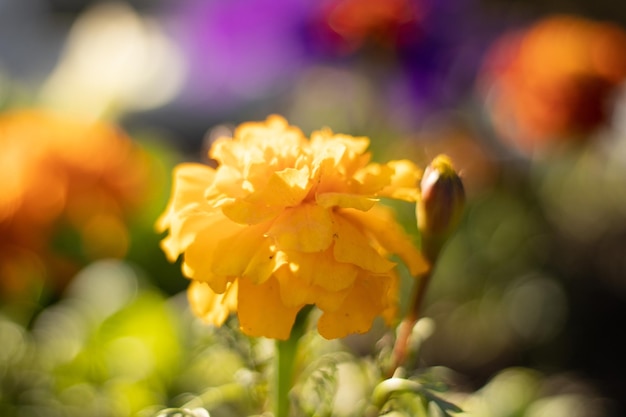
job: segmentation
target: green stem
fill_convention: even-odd
[[[390,378],[399,367],[405,365],[408,359],[410,352],[409,342],[414,327],[420,318],[423,303],[428,286],[430,282],[434,266],[438,258],[442,247],[445,241],[445,237],[423,234],[422,239],[422,252],[430,264],[430,268],[423,276],[417,277],[417,284],[413,291],[408,311],[399,326],[397,338],[394,345],[392,356],[392,363],[387,375]]]
[[[408,358],[410,348],[409,341],[414,328],[420,317],[421,308],[431,275],[430,271],[419,278],[415,289],[414,290],[412,300],[406,315],[400,324],[392,356],[392,365],[388,373],[388,377],[392,376],[398,367],[404,365]]]
[[[393,377],[383,381],[376,386],[372,394],[372,403],[379,411],[392,395],[405,392],[411,392],[417,394],[423,394],[423,386],[418,382],[402,378],[397,378]]]
[[[290,402],[289,394],[294,382],[294,368],[299,339],[306,333],[306,318],[312,306],[306,306],[297,316],[291,332],[290,338],[284,341],[280,340],[276,340],[275,361],[274,390],[273,394],[274,404],[274,417],[288,417]]]

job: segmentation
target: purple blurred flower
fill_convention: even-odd
[[[321,56],[338,58],[359,65],[381,91],[381,98],[392,113],[392,117],[412,119],[418,123],[430,114],[442,110],[456,108],[473,93],[474,79],[484,53],[494,35],[502,29],[510,18],[500,16],[497,21],[485,15],[477,0],[370,0],[364,3],[359,0],[327,0],[322,2],[310,20],[309,35],[309,46]]]
[[[180,0],[171,14],[175,36],[188,60],[189,74],[183,101],[200,105],[212,111],[227,111],[286,93],[299,80],[303,70],[315,65],[335,65],[351,68],[364,75],[379,92],[380,103],[389,110],[391,118],[420,123],[425,117],[440,110],[454,108],[473,92],[474,77],[482,55],[496,28],[486,29],[485,24],[494,19],[484,19],[476,0],[369,0],[365,3],[355,0]]]
[[[434,111],[456,108],[472,94],[475,77],[483,55],[495,33],[503,26],[505,19],[494,23],[493,19],[487,19],[476,0],[413,0],[419,2],[424,15],[415,29],[415,35],[410,42],[406,42],[397,49],[400,72],[389,88],[395,92],[395,100],[406,101],[414,108],[416,116],[427,115]]]
[[[229,107],[275,91],[294,78],[298,71],[306,65],[307,58],[303,44],[302,28],[315,3],[307,0],[230,0],[226,1],[204,0],[185,0],[178,3],[173,14],[174,35],[188,60],[189,70],[187,89],[184,94],[192,101],[208,102],[221,108]]]

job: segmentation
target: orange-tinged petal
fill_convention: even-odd
[[[333,237],[335,243],[333,249],[335,259],[340,262],[344,262],[353,264],[368,271],[376,273],[385,273],[396,265],[382,256],[372,247],[367,237],[360,231],[358,227],[339,213],[333,213],[334,233]]]
[[[355,178],[358,182],[358,192],[369,195],[374,195],[385,187],[389,185],[393,174],[393,170],[389,166],[376,163],[371,163],[366,166],[355,173]]]
[[[257,146],[261,144],[268,146],[267,143],[279,141],[283,146],[298,146],[304,138],[302,131],[298,128],[294,126],[290,126],[286,120],[281,116],[273,114],[267,117],[266,121],[262,122],[250,122],[244,123],[237,127],[234,133],[234,137],[239,140],[244,144],[248,146]]]
[[[187,248],[195,239],[198,230],[202,230],[213,227],[214,224],[224,220],[224,216],[218,211],[213,210],[209,211],[202,209],[200,205],[190,205],[179,212],[174,214],[170,217],[169,232],[168,236],[162,241],[161,246],[170,261],[176,260],[180,253],[184,252]]]
[[[354,265],[337,262],[333,260],[332,248],[322,253],[306,253],[290,252],[284,256],[289,259],[289,264],[282,267],[276,271],[275,276],[279,280],[281,291],[281,298],[286,306],[295,306],[307,304],[315,304],[324,311],[334,311],[340,307],[359,273],[359,269]]]
[[[298,312],[303,306],[287,307],[282,302],[280,294],[280,286],[276,278],[271,278],[262,284],[256,285],[246,279],[239,280],[238,297],[238,314],[240,326],[243,333],[255,337],[264,337],[285,340],[289,338],[292,327]]]
[[[225,204],[221,207],[223,214],[234,222],[244,225],[251,225],[261,223],[269,220],[277,216],[283,211],[283,207],[277,206],[268,206],[261,203],[254,203],[244,200],[235,200]]]
[[[267,224],[244,227],[222,240],[216,245],[212,258],[213,262],[212,271],[214,275],[240,278],[245,277],[251,279],[255,284],[266,280],[277,268],[281,259],[276,256],[275,250],[270,239],[264,236]]]
[[[220,293],[225,291],[226,285],[231,278],[221,275],[216,275],[213,271],[216,248],[221,241],[241,230],[242,226],[232,222],[225,218],[221,221],[215,223],[212,227],[197,231],[195,240],[189,246],[184,254],[183,271],[185,275],[196,280],[207,282],[215,292]]]
[[[421,179],[422,171],[412,162],[408,160],[399,160],[395,161],[391,161],[386,164],[394,172],[391,176],[390,183],[387,187],[380,191],[378,195],[411,202],[416,202],[419,198],[419,190],[418,185]]]
[[[332,247],[322,252],[311,253],[291,252],[286,253],[291,265],[298,265],[298,275],[301,280],[308,284],[317,285],[325,290],[333,292],[342,290],[352,285],[358,273],[359,268],[352,264],[335,261]]]
[[[313,294],[314,303],[317,307],[323,311],[333,312],[339,309],[342,305],[346,297],[350,291],[352,287],[348,287],[339,291],[328,291],[318,286],[312,286],[311,290]]]
[[[396,270],[392,270],[387,278],[389,286],[386,296],[386,307],[381,315],[385,321],[387,325],[392,326],[396,322],[398,318],[399,304],[399,295],[400,279],[398,275]]]
[[[385,310],[387,298],[386,295],[389,290],[388,276],[380,276],[363,274],[359,276],[352,289],[345,299],[340,308],[334,311],[324,311],[318,322],[318,332],[325,338],[329,339],[340,338],[353,333],[364,333],[370,330],[373,320]]]
[[[333,239],[333,226],[329,210],[317,205],[309,204],[304,204],[299,206],[285,209],[276,219],[271,228],[267,231],[268,236],[275,238],[278,248],[285,251],[289,250],[307,252],[314,252],[321,251],[329,247]]]
[[[370,144],[370,140],[366,137],[354,137],[343,134],[335,134],[329,129],[323,129],[321,130],[312,132],[311,137],[311,145],[319,150],[323,150],[328,148],[330,143],[332,145],[340,144],[355,154],[364,154]]]
[[[174,170],[173,176],[172,195],[167,208],[157,221],[156,226],[158,231],[163,231],[168,228],[172,217],[189,205],[197,206],[206,204],[208,206],[204,197],[207,188],[212,184],[215,174],[214,170],[204,165],[191,163],[185,163],[177,166]]]
[[[361,195],[329,192],[331,193],[324,193],[316,195],[316,202],[321,206],[327,208],[333,207],[352,208],[363,211],[366,211],[370,209],[376,204],[377,200],[376,199]]]
[[[216,326],[221,326],[226,320],[232,312],[236,311],[237,305],[237,281],[227,286],[225,293],[219,294],[215,293],[206,283],[196,281],[192,281],[188,289],[187,294],[191,310],[198,317],[207,322]]]
[[[307,166],[300,169],[290,168],[271,174],[267,185],[262,189],[250,196],[250,202],[261,202],[269,206],[278,206],[285,207],[294,206],[301,202],[306,196],[312,184],[310,180],[310,172]]]
[[[304,280],[301,274],[300,266],[296,264],[289,264],[277,270],[274,275],[280,286],[280,291],[281,303],[288,307],[295,307],[307,304],[313,304],[315,301],[315,296],[312,285]]]
[[[415,245],[411,239],[401,226],[396,221],[390,208],[381,206],[377,206],[369,212],[349,211],[343,211],[342,215],[353,222],[360,225],[362,230],[367,230],[385,250],[392,254],[397,254],[404,262],[413,276],[417,276],[426,272],[429,268],[429,264]]]
[[[243,272],[242,277],[248,279],[254,283],[260,284],[266,280],[281,267],[288,263],[287,259],[284,253],[276,250],[275,246],[271,245],[272,246],[264,246],[257,251],[250,260],[250,261],[245,271]]]
[[[265,228],[258,226],[241,227],[233,233],[218,242],[215,246],[213,253],[213,262],[212,270],[215,274],[236,277],[240,277],[247,267],[250,260],[258,249],[263,246],[269,246],[267,240],[263,235]]]

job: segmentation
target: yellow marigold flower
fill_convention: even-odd
[[[414,202],[419,198],[418,184],[422,173],[411,161],[403,160],[380,164],[370,162],[368,138],[335,134],[328,129],[314,132],[308,140],[298,128],[291,126],[280,116],[271,116],[264,122],[252,122],[239,125],[232,138],[221,138],[214,142],[208,155],[219,163],[217,168],[191,163],[180,164],[175,170],[172,196],[167,208],[157,223],[158,230],[170,232],[162,241],[162,247],[171,262],[184,253],[183,273],[193,281],[189,288],[189,299],[193,311],[208,322],[220,327],[231,313],[237,312],[241,329],[247,335],[283,339],[288,338],[297,313],[306,305],[315,305],[323,312],[317,324],[320,334],[327,338],[339,338],[351,333],[368,332],[375,317],[382,316],[390,323],[395,317],[398,283],[394,262],[388,259],[394,253],[404,261],[412,274],[419,275],[427,269],[426,263],[390,210],[379,204],[379,198],[385,197]]]

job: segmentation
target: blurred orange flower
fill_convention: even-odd
[[[241,329],[247,335],[288,339],[297,313],[306,305],[315,305],[323,312],[317,324],[320,334],[326,338],[337,338],[370,330],[374,317],[383,316],[389,323],[395,318],[398,286],[395,264],[388,259],[391,254],[399,255],[414,276],[424,272],[427,266],[421,255],[389,209],[379,205],[379,197],[385,197],[413,202],[419,198],[418,184],[422,172],[407,159],[380,164],[370,162],[368,138],[335,134],[328,129],[314,132],[309,141],[298,128],[289,125],[281,116],[271,116],[264,122],[244,123],[236,129],[232,138],[223,137],[214,142],[209,156],[218,162],[218,168],[189,163],[178,166],[174,173],[174,184],[170,203],[157,224],[158,230],[169,232],[161,244],[171,262],[184,253],[183,273],[193,280],[189,288],[189,300],[194,313],[211,323],[220,327],[232,312],[237,312]]]
[[[41,110],[27,109],[11,111],[0,115],[0,176],[4,179],[0,183],[0,247],[0,288],[8,294],[25,289],[34,280],[67,279],[66,272],[72,269],[72,262],[51,247],[53,236],[64,225],[78,232],[80,244],[80,258],[87,259],[124,256],[129,240],[124,219],[129,210],[139,204],[145,176],[145,158],[122,131],[104,123],[92,123]]]
[[[583,137],[607,121],[610,111],[610,98],[626,76],[626,33],[616,25],[570,16],[560,15],[544,19],[523,31],[508,34],[495,43],[487,55],[480,85],[490,101],[489,108],[495,128],[502,137],[513,142],[521,151],[528,152],[558,140]]]
[[[368,40],[378,42],[384,45],[391,45],[402,42],[404,33],[410,26],[418,23],[421,18],[421,11],[415,1],[403,0],[370,0],[365,2],[358,0],[330,0],[324,4],[323,11],[325,21],[329,28],[341,37],[348,52],[358,48]]]

